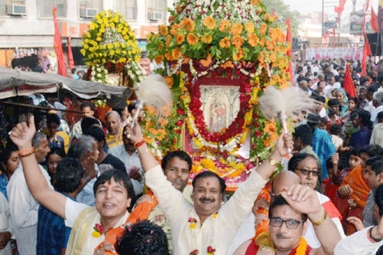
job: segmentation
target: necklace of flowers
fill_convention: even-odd
[[[96,238],[102,237],[101,236],[103,233],[103,228],[100,224],[96,223],[93,229],[95,230],[92,232],[92,236]]]
[[[191,228],[193,242],[193,246],[196,247],[195,234],[195,230],[197,222],[198,222],[197,219],[191,217],[190,216],[188,220],[189,226],[190,230]],[[213,220],[213,233],[211,241],[215,240],[214,239],[215,233],[215,229],[216,219],[218,215],[218,211],[214,213],[211,216]],[[207,249],[207,255],[214,255],[216,250],[211,246],[208,246]],[[190,255],[197,255],[199,254],[199,250],[197,249],[195,249],[188,254]]]

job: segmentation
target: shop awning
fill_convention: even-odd
[[[113,97],[129,97],[131,93],[130,88],[118,86],[112,86],[100,83],[73,79],[59,75],[20,71],[2,67],[0,67],[0,99],[18,96],[27,96],[36,93],[51,93],[59,91],[61,89],[67,90],[73,93],[79,97],[85,99],[100,98],[109,99]]]

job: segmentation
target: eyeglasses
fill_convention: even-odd
[[[316,170],[300,169],[295,169],[299,171],[300,171],[303,175],[308,176],[311,172],[312,176],[318,177],[320,173],[320,171]]]
[[[274,227],[280,227],[285,223],[287,228],[290,229],[297,229],[300,224],[304,222],[303,220],[301,221],[296,220],[292,219],[283,220],[280,218],[276,217],[272,217],[270,220],[270,225]]]

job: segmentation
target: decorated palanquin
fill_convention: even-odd
[[[164,138],[157,143],[160,150],[164,152],[175,149],[185,149],[193,154],[193,166],[191,177],[206,169],[214,171],[224,178],[230,190],[235,190],[238,185],[246,179],[251,169],[261,161],[268,157],[270,150],[277,138],[277,131],[280,127],[273,121],[265,120],[258,107],[258,99],[267,86],[285,87],[289,86],[288,66],[289,60],[286,53],[290,46],[285,41],[286,36],[275,23],[277,17],[267,12],[266,8],[260,0],[194,0],[179,0],[170,12],[169,25],[160,25],[158,33],[149,35],[147,48],[149,52],[149,56],[159,64],[163,63],[164,68],[157,71],[165,77],[174,96],[174,104],[167,123],[159,128]],[[240,156],[239,150],[244,147],[250,150],[250,157]]]
[[[146,73],[140,65],[141,52],[138,46],[138,42],[129,24],[125,21],[124,16],[110,10],[106,11],[102,11],[95,16],[92,21],[87,32],[83,36],[81,54],[85,57],[83,62],[88,66],[87,79],[90,80],[116,86],[124,86],[132,88],[136,88],[146,75]],[[106,104],[106,100],[97,100],[93,102],[103,116],[110,108]]]

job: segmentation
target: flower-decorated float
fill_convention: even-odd
[[[141,57],[141,52],[138,46],[138,42],[131,28],[122,15],[117,12],[110,11],[102,11],[96,15],[91,22],[89,29],[83,36],[81,53],[84,57],[84,63],[88,66],[87,79],[90,80],[116,86],[125,86],[133,89],[137,88],[138,84],[144,79],[146,73],[142,68],[139,62]],[[98,100],[94,102],[96,107],[100,109],[106,109],[106,100]]]
[[[235,190],[239,183],[246,179],[250,170],[262,160],[268,157],[270,150],[277,138],[277,128],[281,127],[273,121],[263,117],[258,106],[258,100],[267,86],[286,87],[290,83],[287,71],[289,60],[285,55],[290,46],[285,42],[285,34],[274,22],[277,17],[268,13],[261,0],[230,0],[226,1],[210,0],[179,0],[170,12],[169,25],[159,25],[159,32],[148,37],[148,49],[150,58],[155,60],[158,64],[163,63],[165,67],[159,71],[166,79],[174,97],[174,102],[168,122],[157,129],[163,138],[159,140],[159,147],[165,151],[179,148],[185,149],[193,154],[193,166],[191,177],[206,169],[213,170],[224,178],[230,190]],[[241,156],[238,151],[242,147],[250,148],[250,158]]]

